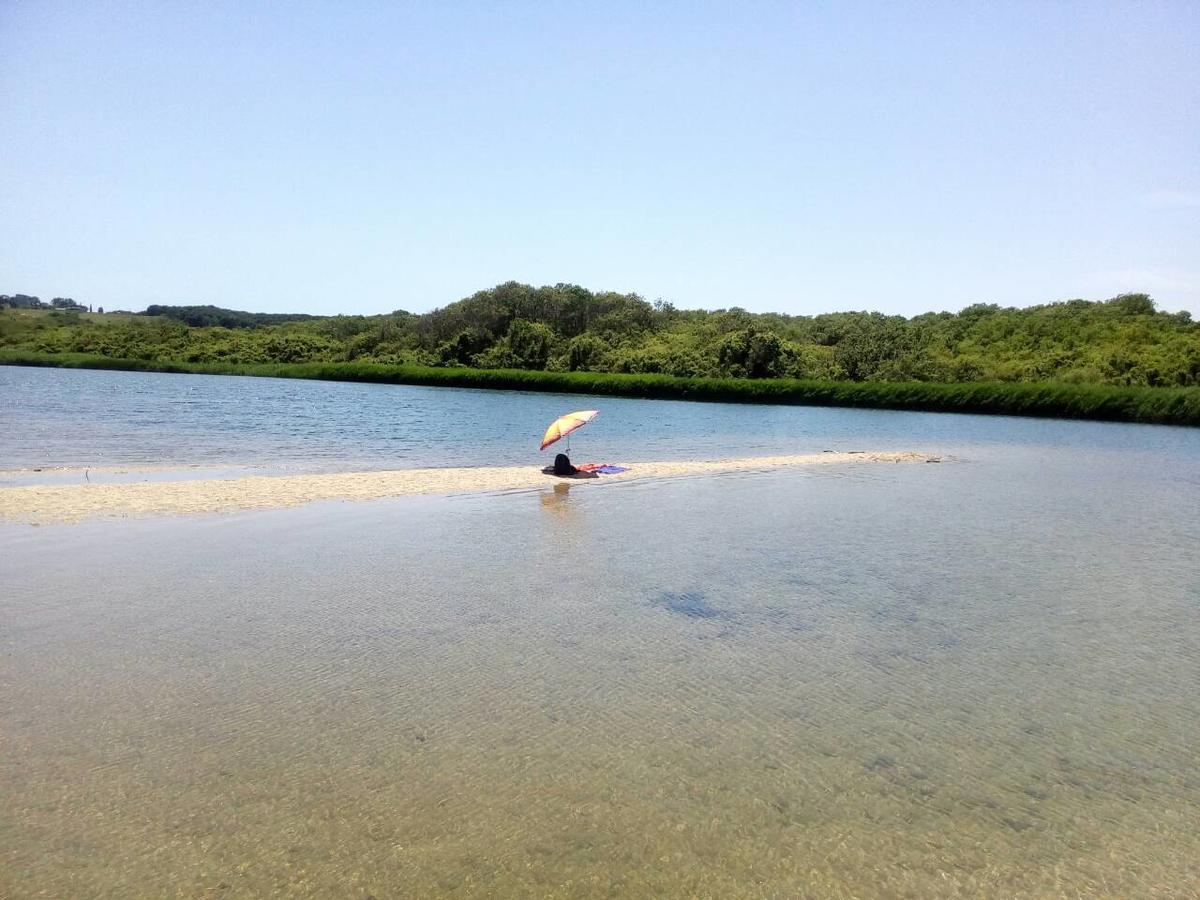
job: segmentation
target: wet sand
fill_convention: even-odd
[[[313,502],[334,500],[363,501],[411,494],[458,494],[533,489],[564,481],[531,466],[507,467],[435,468],[361,472],[311,474],[128,483],[41,484],[0,488],[0,519],[35,524],[73,522],[91,518],[199,514],[297,506]],[[595,486],[638,480],[814,466],[937,461],[937,457],[915,452],[828,452],[815,454],[692,461],[631,462],[629,472],[568,483]]]

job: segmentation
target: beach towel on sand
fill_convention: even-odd
[[[577,470],[573,475],[559,475],[559,477],[574,478],[595,478],[602,474],[615,474],[629,471],[628,467],[618,466],[610,464],[587,463],[573,468]],[[544,474],[557,474],[553,466],[548,466],[542,469]]]
[[[586,463],[576,467],[581,471],[590,472],[594,472],[598,474],[615,474],[628,471],[628,467],[609,464]]]

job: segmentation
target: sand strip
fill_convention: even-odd
[[[414,469],[387,471],[270,476],[133,483],[28,485],[0,488],[0,519],[37,524],[80,521],[86,518],[194,514],[295,506],[325,500],[368,500],[412,494],[464,494],[548,487],[563,480],[542,473],[536,466]],[[913,452],[828,452],[816,454],[697,461],[631,462],[629,472],[585,480],[570,480],[571,484],[595,486],[633,480],[837,464],[921,462],[937,458]]]

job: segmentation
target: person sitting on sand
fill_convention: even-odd
[[[579,471],[570,461],[568,456],[564,453],[558,453],[555,458],[553,468],[553,473],[557,476],[569,476],[577,474]]]

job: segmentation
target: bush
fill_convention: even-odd
[[[582,334],[572,339],[569,344],[565,362],[567,370],[572,371],[597,369],[602,366],[604,357],[608,351],[608,345],[598,338],[589,334]]]
[[[778,377],[786,372],[787,362],[783,341],[773,332],[749,328],[728,334],[721,342],[717,351],[717,360],[722,373],[735,377],[759,378]]]

